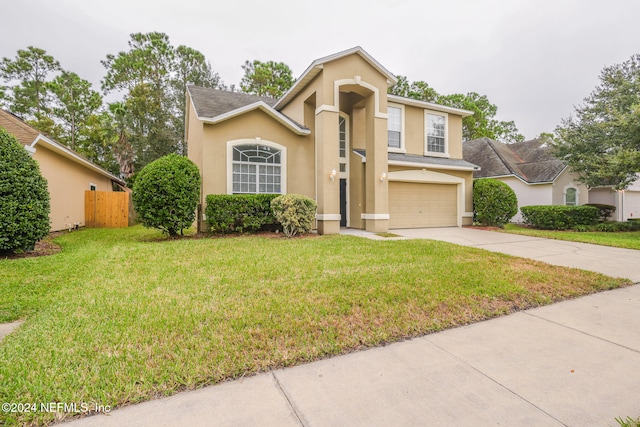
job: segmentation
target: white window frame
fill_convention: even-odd
[[[96,184],[92,182],[90,182],[89,185],[89,190],[92,191],[97,191],[97,184]]]
[[[565,206],[579,206],[579,195],[580,193],[578,189],[575,185],[570,184],[570,185],[565,186],[563,192],[563,201]],[[571,189],[575,190],[575,204],[571,205],[567,204],[567,191]]]
[[[450,157],[449,153],[448,130],[448,114],[444,113],[440,113],[429,111],[425,111],[424,116],[424,152],[425,156],[440,157]],[[428,119],[430,115],[433,116],[439,116],[444,118],[444,152],[436,152],[428,150],[429,123]]]
[[[248,145],[258,145],[267,146],[275,149],[280,150],[280,194],[287,194],[287,152],[286,147],[274,142],[262,139],[258,137],[259,138],[247,139],[242,139],[227,141],[227,194],[234,194],[233,189],[233,152],[235,146]],[[245,194],[267,194],[265,193],[242,193]]]
[[[401,104],[392,103],[388,103],[387,112],[389,111],[389,108],[395,108],[400,110],[400,121],[401,125],[400,134],[400,147],[398,148],[389,146],[387,141],[387,146],[388,152],[406,153],[405,140],[405,106]],[[387,130],[389,131],[389,126],[387,126]]]
[[[349,116],[346,114],[341,112],[339,115],[339,119],[344,119],[345,123],[345,156],[343,157],[340,156],[340,153],[338,153],[339,157],[339,164],[344,163],[345,165],[345,171],[339,171],[340,178],[348,179],[349,173],[349,168],[350,146],[350,142],[349,135],[350,137]]]

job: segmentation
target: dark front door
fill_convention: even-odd
[[[340,224],[341,227],[347,227],[347,202],[346,195],[347,179],[340,179],[340,213],[341,217]]]

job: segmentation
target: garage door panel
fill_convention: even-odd
[[[390,228],[409,228],[432,227],[457,226],[457,186],[450,184],[435,184],[400,182],[389,182],[389,198]]]

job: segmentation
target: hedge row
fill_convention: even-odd
[[[597,224],[600,217],[600,211],[597,207],[584,205],[580,206],[564,206],[546,205],[544,206],[527,206],[521,207],[522,216],[525,223],[539,229],[562,230],[571,229],[577,226],[588,226]]]
[[[599,209],[600,222],[604,222],[608,220],[616,210],[616,206],[607,204],[588,203],[587,206],[593,206]]]
[[[253,194],[231,195],[212,194],[206,196],[206,207],[205,209],[206,221],[212,232],[220,233],[239,232],[254,232],[263,229],[276,228],[277,222],[271,210],[271,201],[279,195],[275,194]]]
[[[317,206],[314,200],[298,194],[287,194],[283,195],[271,194],[216,195],[207,195],[205,209],[206,221],[212,232],[222,233],[237,232],[255,232],[261,230],[275,230],[280,229],[289,237],[308,233],[312,228]]]

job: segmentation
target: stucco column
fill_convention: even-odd
[[[338,234],[340,230],[340,209],[339,205],[340,197],[339,158],[339,132],[338,125],[339,113],[325,110],[318,113],[315,118],[316,140],[316,171],[317,193],[317,228],[319,234]],[[336,171],[333,177],[332,171]]]
[[[388,206],[388,165],[387,142],[388,135],[387,130],[387,119],[376,114],[373,100],[373,96],[370,96],[366,106],[366,166],[365,177],[366,199],[366,210],[362,217],[365,221],[365,230],[373,232],[388,232],[389,213]]]

